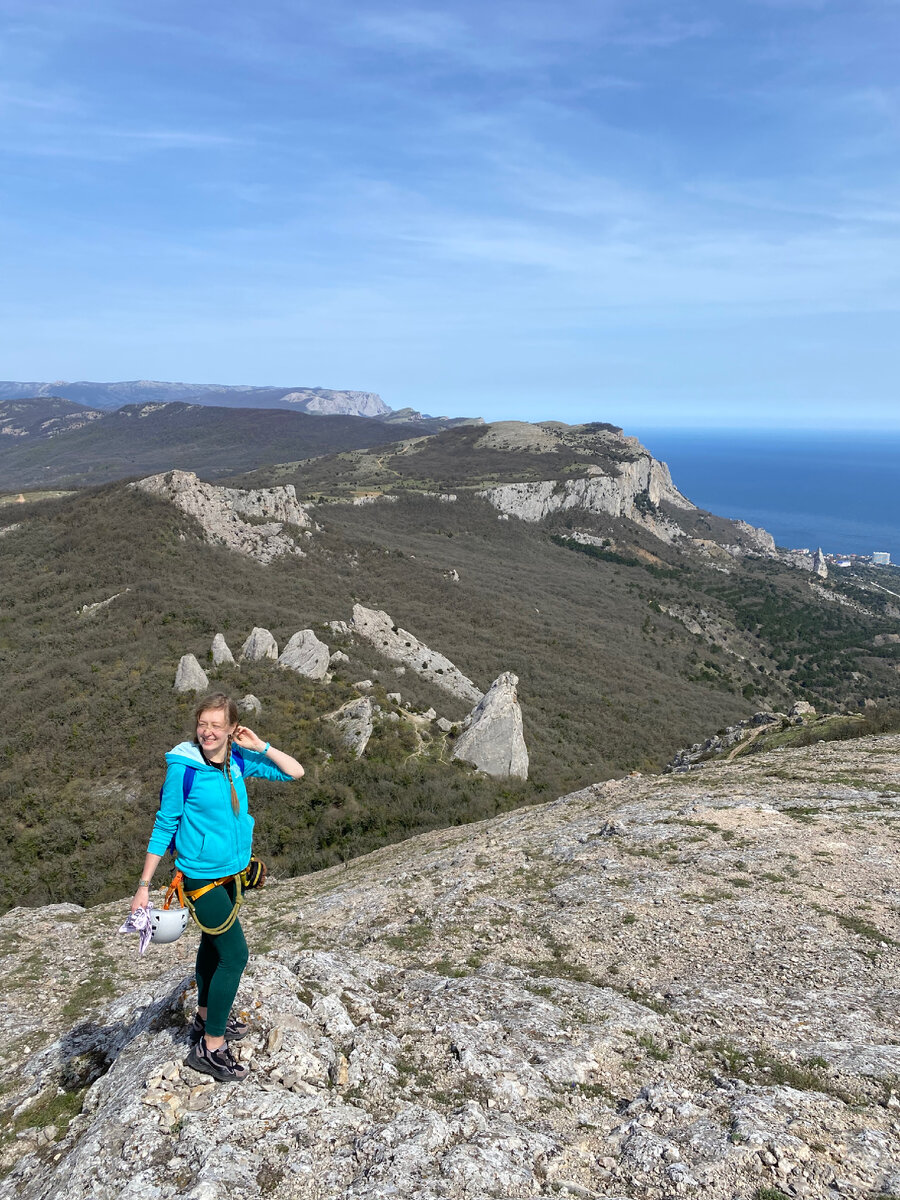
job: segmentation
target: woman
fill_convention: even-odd
[[[223,693],[212,693],[200,700],[195,709],[195,741],[181,743],[166,755],[167,772],[140,882],[130,908],[148,907],[150,880],[174,837],[177,870],[183,871],[185,892],[195,892],[216,881],[222,881],[194,900],[197,922],[213,930],[227,923],[236,899],[236,876],[250,861],[254,820],[249,814],[244,777],[260,777],[280,781],[301,779],[305,770],[295,758],[263,741],[253,730],[238,724],[237,704]],[[224,933],[201,935],[196,964],[198,1006],[191,1032],[196,1041],[185,1063],[221,1081],[242,1080],[249,1069],[235,1060],[227,1044],[245,1037],[250,1027],[229,1015],[248,956],[247,944],[237,919]],[[186,769],[194,770],[185,780]],[[234,754],[233,744],[242,749]]]

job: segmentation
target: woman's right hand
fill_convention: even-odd
[[[133,913],[139,908],[147,908],[149,901],[149,889],[145,884],[138,887],[131,903],[131,912]]]

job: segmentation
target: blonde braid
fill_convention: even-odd
[[[231,770],[232,739],[232,735],[229,733],[227,741],[225,763],[225,771],[230,785],[232,806],[234,814],[239,816],[240,806],[240,801],[233,782]]]

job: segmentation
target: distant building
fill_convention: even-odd
[[[848,568],[852,566],[851,562],[847,559],[843,559],[836,562],[835,565],[839,568]]]
[[[874,552],[872,556],[872,561],[874,565],[890,565],[890,552]]]

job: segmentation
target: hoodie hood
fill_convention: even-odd
[[[204,758],[198,745],[192,742],[184,741],[176,746],[164,756],[168,765],[180,765],[193,767],[197,769],[211,770],[215,771],[217,768],[210,766]]]

